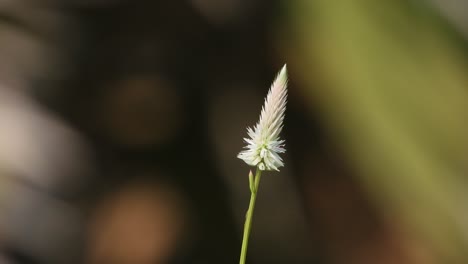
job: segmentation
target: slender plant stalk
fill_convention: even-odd
[[[239,264],[245,264],[247,252],[249,238],[251,230],[252,219],[256,201],[257,194],[261,176],[261,170],[257,169],[255,177],[254,178],[251,171],[249,177],[249,183],[251,192],[251,196],[248,211],[247,209],[246,219],[244,227],[244,231],[241,250],[240,259]]]
[[[251,192],[250,204],[247,211],[239,264],[245,264],[248,246],[248,242],[251,229],[253,215],[261,176],[262,170],[273,171],[279,171],[279,168],[285,166],[279,154],[285,152],[284,141],[280,139],[279,135],[283,127],[284,113],[286,109],[287,91],[287,72],[285,64],[275,79],[268,93],[261,111],[260,118],[257,124],[252,128],[247,129],[248,138],[243,138],[247,145],[244,150],[239,153],[237,157],[241,159],[249,165],[257,168],[255,177],[250,170],[249,175],[249,184]]]

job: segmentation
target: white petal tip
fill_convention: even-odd
[[[280,73],[278,75],[278,79],[282,79],[283,80],[287,79],[287,64],[284,64],[284,65],[280,71]]]
[[[287,64],[284,64],[280,72],[283,73],[287,73]]]

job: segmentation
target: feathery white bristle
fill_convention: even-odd
[[[238,158],[242,159],[248,164],[252,166],[256,166],[261,170],[277,170],[284,165],[279,153],[285,153],[284,140],[280,140],[279,135],[283,127],[283,122],[287,99],[287,69],[285,64],[272,84],[268,93],[261,111],[260,118],[258,122],[253,129],[247,128],[249,138],[244,139],[247,144],[246,149],[239,153]]]

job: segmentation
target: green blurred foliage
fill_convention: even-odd
[[[301,0],[293,3],[290,14],[296,29],[297,45],[294,50],[299,78],[304,86],[314,109],[319,109],[331,132],[340,143],[343,151],[354,166],[369,194],[384,214],[401,218],[427,242],[446,263],[467,263],[468,234],[467,229],[467,183],[466,178],[468,158],[468,83],[466,45],[428,3],[423,1],[385,1],[357,0],[353,1]]]

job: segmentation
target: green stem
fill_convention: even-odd
[[[241,250],[240,259],[239,263],[241,264],[245,264],[246,257],[249,237],[251,230],[251,226],[254,209],[259,185],[261,176],[261,170],[257,169],[254,179],[250,178],[251,196],[248,210],[246,215],[246,219],[244,227],[244,231]]]

